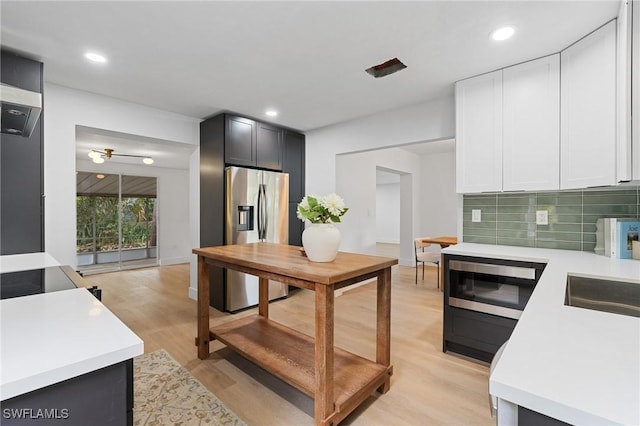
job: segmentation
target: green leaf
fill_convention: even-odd
[[[310,208],[312,210],[319,205],[319,204],[316,198],[311,196],[307,196],[307,200]]]

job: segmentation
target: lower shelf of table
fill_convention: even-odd
[[[229,322],[215,327],[210,330],[214,337],[243,356],[311,397],[315,397],[315,346],[314,339],[304,334],[272,321],[256,315]],[[339,348],[334,348],[334,394],[335,412],[351,411],[385,382],[393,367],[381,365]]]

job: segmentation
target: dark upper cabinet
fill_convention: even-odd
[[[258,122],[257,125],[256,152],[256,166],[260,168],[275,170],[282,170],[282,160],[283,156],[282,141],[282,129],[268,124]]]
[[[282,129],[275,126],[239,116],[227,115],[225,133],[225,163],[230,165],[254,167],[278,171],[282,170]]]
[[[257,136],[256,127],[256,122],[246,118],[234,116],[227,116],[226,119],[225,147],[225,163],[240,166],[256,166],[256,144]]]
[[[2,133],[0,135],[0,236],[0,255],[39,252],[44,251],[43,146],[43,110],[30,137],[25,137]],[[1,78],[3,83],[27,90],[42,93],[42,63],[2,51],[1,62]]]

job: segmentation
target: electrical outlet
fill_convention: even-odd
[[[548,225],[548,211],[546,210],[539,210],[537,211],[536,212],[536,224],[539,225]]]
[[[481,209],[472,209],[472,222],[481,222]]]

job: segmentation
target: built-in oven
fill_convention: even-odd
[[[545,263],[453,255],[444,255],[445,283],[443,350],[460,353],[478,359],[489,362],[498,349],[509,338],[529,299],[545,267]]]

